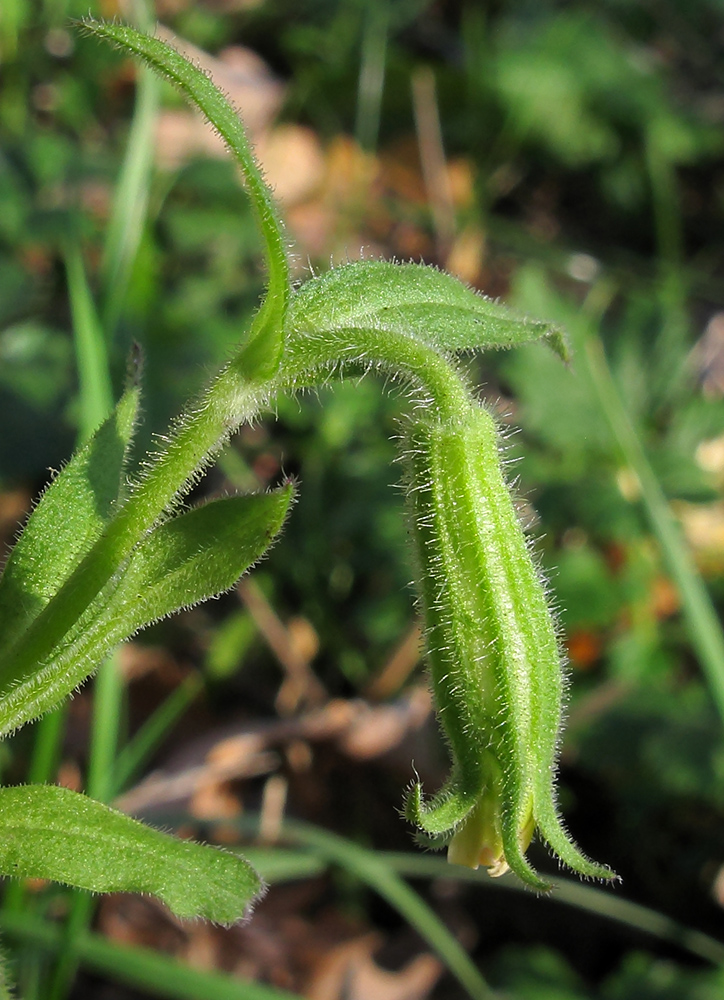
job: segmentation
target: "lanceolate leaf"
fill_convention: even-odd
[[[264,241],[269,275],[268,293],[255,319],[248,339],[237,359],[245,376],[251,379],[267,379],[277,371],[281,355],[283,326],[291,291],[284,236],[271,193],[256,162],[239,115],[206,74],[172,47],[156,37],[147,36],[123,24],[101,22],[88,18],[82,22],[86,31],[141,59],[180,90],[189,101],[199,109],[220,135],[241,168]]]
[[[235,854],[210,846],[178,839],[153,829],[101,803],[59,786],[30,785],[0,789],[0,875],[45,878],[95,892],[127,891],[154,894],[181,918],[202,917],[227,925],[244,917],[251,902],[263,891],[263,883],[249,863]]]
[[[296,335],[310,334],[314,354],[318,352],[317,335],[333,330],[352,329],[404,333],[444,352],[454,352],[493,348],[505,348],[544,338],[558,354],[567,360],[567,348],[561,329],[549,323],[524,317],[495,301],[475,292],[447,273],[414,263],[398,264],[382,261],[363,261],[342,266],[306,283],[292,300],[287,326]],[[298,349],[303,352],[303,341]]]
[[[48,662],[26,676],[3,677],[0,689],[0,735],[9,732],[53,707],[87,678],[110,649],[151,622],[229,589],[244,572],[264,554],[281,528],[293,497],[293,486],[289,484],[274,493],[224,498],[184,513],[156,528],[134,553],[121,580],[110,584],[79,620],[63,644]]]
[[[288,484],[276,492],[226,498],[210,502],[180,515],[156,528],[134,554],[121,582],[100,615],[114,644],[152,622],[228,590],[250,566],[264,554],[282,527],[293,496],[293,486]],[[82,618],[77,630],[82,633],[95,615],[95,606],[90,607],[85,626]]]
[[[72,458],[47,489],[27,523],[9,558],[0,582],[0,651],[7,650],[58,591],[112,517],[122,483],[124,462],[135,424],[140,390],[134,386],[126,391],[114,411],[90,439]]]

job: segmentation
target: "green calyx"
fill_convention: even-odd
[[[544,892],[551,887],[533,870],[524,853],[535,827],[564,864],[583,875],[607,880],[615,877],[609,869],[588,860],[570,840],[558,817],[554,784],[564,685],[555,627],[540,580],[501,469],[497,429],[492,416],[471,400],[465,412],[452,419],[415,422],[409,431],[405,459],[421,601],[427,627],[427,645],[434,696],[453,759],[453,772],[447,787],[427,804],[418,784],[407,797],[406,815],[420,830],[434,837],[450,838],[449,860],[473,867],[484,864],[496,875],[509,868],[531,887]]]

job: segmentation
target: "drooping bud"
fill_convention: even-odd
[[[561,824],[556,805],[555,779],[564,687],[561,659],[552,615],[500,466],[498,430],[489,412],[471,401],[467,411],[455,417],[426,419],[413,423],[407,441],[408,492],[433,691],[441,724],[449,743],[453,767],[448,783],[429,803],[424,803],[419,783],[412,787],[406,802],[407,818],[429,836],[449,840],[449,861],[475,868],[485,864],[494,876],[509,868],[529,885],[543,892],[550,888],[524,856],[535,828],[564,864],[585,876],[614,879],[610,869],[590,861],[575,846]]]

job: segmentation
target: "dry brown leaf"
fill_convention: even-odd
[[[118,661],[123,678],[126,683],[139,679],[152,673],[156,674],[165,681],[174,685],[178,684],[187,675],[167,650],[159,646],[147,646],[131,641],[123,644],[118,651]]]
[[[715,438],[703,441],[698,445],[695,454],[696,461],[700,468],[711,476],[717,485],[724,486],[724,434]]]
[[[258,836],[261,842],[272,843],[278,841],[280,837],[286,804],[288,788],[288,781],[281,775],[271,775],[265,783],[262,798],[259,821]]]
[[[711,317],[704,333],[693,349],[692,359],[700,377],[704,393],[711,397],[718,397],[724,394],[724,312],[717,312]]]
[[[288,621],[287,628],[291,642],[298,655],[304,659],[311,662],[320,650],[319,636],[310,621],[302,616],[294,616]]]
[[[194,926],[188,938],[188,942],[184,955],[185,960],[191,968],[207,971],[213,971],[219,967],[219,939],[210,925],[200,923]]]
[[[285,678],[277,695],[276,708],[280,715],[288,716],[294,713],[301,703],[319,704],[327,700],[325,690],[311,669],[308,659],[302,655],[294,636],[283,623],[270,603],[254,581],[244,578],[237,584],[237,592],[253,619],[259,631],[276,657],[285,674]]]
[[[193,794],[190,801],[189,808],[191,815],[198,819],[226,819],[238,816],[241,812],[241,803],[235,794],[231,791],[227,782],[210,782],[200,785]]]
[[[369,933],[339,945],[328,952],[320,962],[313,978],[305,992],[310,1000],[424,1000],[434,987],[442,972],[442,965],[438,959],[429,954],[418,955],[399,971],[388,971],[383,969],[374,961],[373,954],[380,947],[381,939],[377,933]]]
[[[375,701],[384,700],[399,691],[421,659],[423,647],[422,635],[418,622],[414,622],[410,627],[393,651],[390,657],[365,689],[365,696]]]
[[[64,760],[59,766],[56,779],[56,783],[60,786],[76,792],[81,792],[83,788],[83,780],[80,768],[76,761],[68,760]]]
[[[706,504],[695,504],[676,500],[672,505],[682,525],[686,538],[694,553],[698,565],[705,574],[720,572],[724,567],[724,500]]]
[[[0,547],[5,543],[11,544],[18,533],[25,515],[31,507],[32,497],[26,490],[18,489],[0,493]],[[0,566],[4,558],[5,553],[0,549]]]
[[[344,753],[358,760],[368,760],[381,756],[399,745],[409,732],[419,729],[427,719],[432,709],[431,695],[427,687],[416,687],[392,704],[373,707],[365,706],[348,728],[339,738],[338,745]]]
[[[431,697],[425,685],[409,690],[393,704],[372,707],[361,699],[350,700],[336,699],[317,709],[294,718],[282,719],[255,726],[252,731],[245,731],[219,740],[209,747],[192,743],[185,748],[181,767],[156,770],[114,802],[117,807],[132,814],[165,803],[193,800],[196,808],[208,815],[206,810],[220,784],[231,779],[255,777],[276,772],[281,762],[279,755],[273,748],[286,746],[296,741],[315,741],[336,740],[339,749],[352,758],[365,760],[380,756],[398,746],[409,733],[419,730],[431,714]],[[224,811],[229,803],[219,802]]]
[[[310,128],[292,124],[283,124],[260,135],[256,145],[256,153],[267,180],[284,210],[288,210],[314,196],[322,187],[325,175],[325,158],[318,138]]]
[[[470,160],[463,158],[456,158],[448,161],[446,165],[450,190],[453,203],[457,209],[466,209],[474,203],[475,197],[475,174],[474,167]]]
[[[484,261],[486,246],[485,234],[479,227],[473,225],[466,227],[455,239],[448,254],[445,264],[446,269],[451,273],[468,284],[475,285],[479,283],[481,269]]]

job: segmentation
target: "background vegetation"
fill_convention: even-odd
[[[68,892],[36,885],[7,892],[0,921],[16,945],[14,963],[24,997],[256,996],[244,979],[318,998],[450,997],[488,994],[465,970],[429,920],[429,905],[466,948],[491,988],[518,999],[719,997],[724,903],[724,652],[713,605],[724,603],[724,218],[722,8],[715,0],[649,3],[501,0],[159,0],[155,14],[179,39],[196,47],[244,115],[284,209],[299,276],[361,253],[438,263],[484,291],[566,325],[577,353],[569,370],[539,346],[470,363],[470,375],[506,425],[521,501],[555,597],[573,675],[560,792],[571,831],[588,852],[621,873],[622,887],[593,895],[567,888],[545,901],[479,874],[468,880],[415,850],[397,810],[414,764],[431,788],[447,766],[425,691],[416,628],[394,440],[402,400],[370,377],[284,404],[273,417],[243,431],[199,489],[204,494],[272,486],[285,474],[300,475],[301,497],[280,545],[238,592],[146,632],[116,660],[124,681],[120,752],[110,756],[119,804],[157,823],[228,844],[250,837],[286,846],[256,848],[260,869],[277,882],[248,926],[227,931],[178,924],[152,902],[121,896],[102,901],[89,935]],[[67,19],[88,13],[88,0],[2,0],[0,27],[0,531],[8,544],[32,499],[72,450],[89,388],[76,361],[84,263],[104,330],[116,396],[133,341],[145,350],[145,426],[158,433],[247,328],[262,285],[257,239],[235,169],[170,90],[140,80],[136,66],[76,32]],[[90,685],[70,704],[59,748],[29,728],[0,748],[5,782],[37,777],[86,788],[94,698]],[[152,947],[202,971],[179,975],[121,946]],[[144,18],[143,9],[97,0],[93,15]],[[60,972],[53,956],[60,940],[72,958]],[[394,872],[414,879],[410,897]]]

